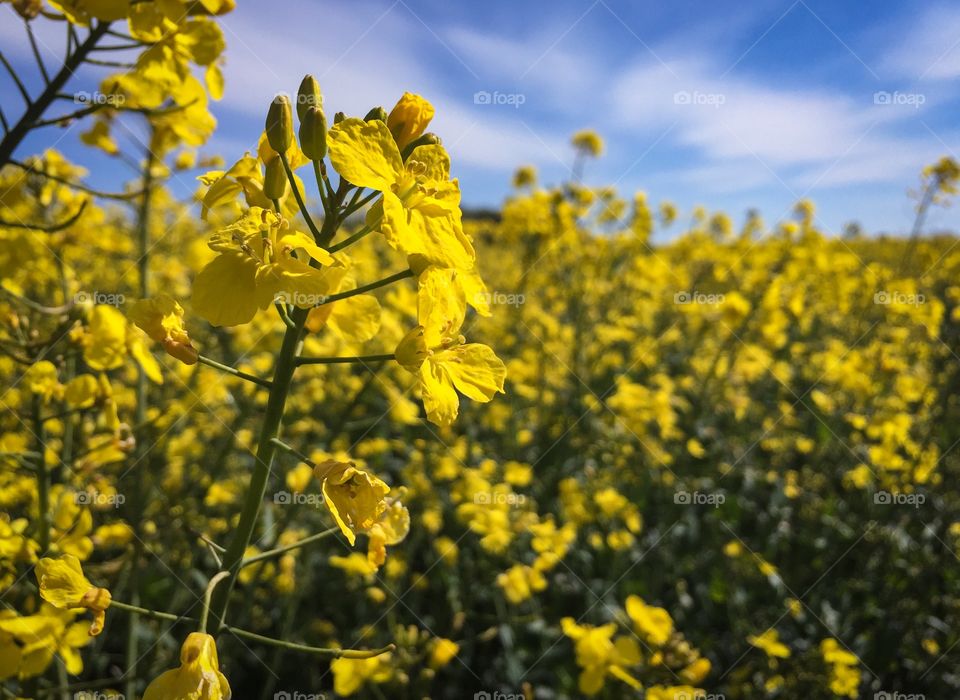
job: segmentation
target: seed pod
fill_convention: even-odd
[[[285,153],[293,143],[293,127],[292,112],[289,98],[285,95],[277,95],[272,102],[268,110],[265,126],[268,141],[271,147],[279,153]]]
[[[311,106],[306,109],[301,119],[299,134],[301,151],[311,160],[320,161],[326,156],[327,148],[326,136],[327,132],[327,121],[321,108]]]
[[[302,81],[298,90],[296,109],[298,115],[298,119],[302,122],[306,112],[311,107],[315,107],[322,110],[323,99],[318,81],[311,75],[306,75]]]

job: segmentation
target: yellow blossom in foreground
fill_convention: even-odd
[[[169,355],[189,365],[197,363],[198,353],[193,346],[183,324],[184,311],[180,304],[167,294],[160,294],[152,298],[136,301],[129,313],[130,319],[152,339],[160,344]]]
[[[304,308],[312,307],[329,293],[334,283],[339,284],[343,272],[331,273],[329,268],[317,269],[308,264],[311,259],[323,265],[332,265],[336,262],[327,251],[319,247],[311,237],[301,232],[289,230],[287,222],[268,210],[253,206],[248,212],[210,238],[207,245],[219,254],[199,272],[194,282],[192,303],[195,311],[216,326],[231,326],[249,323],[258,311],[280,301]]]
[[[395,352],[397,362],[419,378],[424,405],[429,420],[441,426],[451,425],[458,415],[459,405],[458,391],[477,402],[489,402],[497,392],[503,393],[506,374],[506,366],[487,345],[467,343],[459,331],[465,317],[466,305],[462,291],[458,292],[452,281],[460,271],[435,268],[429,268],[421,274],[418,301],[418,317],[421,324],[409,332],[398,345]]]
[[[614,676],[636,690],[642,687],[640,682],[626,671],[626,667],[635,666],[641,662],[640,650],[636,640],[626,635],[613,639],[617,629],[616,623],[612,623],[598,627],[577,624],[573,618],[565,617],[560,621],[564,634],[573,640],[578,664],[582,670],[579,679],[579,690],[587,696],[596,695],[603,687],[607,674]]]
[[[340,529],[351,545],[355,544],[357,532],[366,531],[375,525],[388,506],[384,499],[390,489],[383,481],[370,473],[356,467],[353,462],[342,462],[331,459],[316,465],[314,473],[317,478],[321,480],[324,500]]]
[[[386,561],[386,547],[396,545],[405,539],[410,529],[410,515],[408,510],[400,501],[395,501],[388,506],[379,519],[367,532],[369,539],[368,558],[371,562],[379,567]]]
[[[367,219],[369,225],[377,225],[389,244],[409,255],[423,255],[430,263],[469,270],[474,266],[475,252],[469,237],[464,233],[461,220],[459,187],[456,180],[450,180],[448,155],[441,145],[418,146],[404,164],[394,138],[386,124],[377,120],[368,122],[350,117],[330,129],[328,141],[330,159],[336,170],[352,184],[381,192],[382,196],[370,210]]]
[[[227,679],[220,671],[215,639],[211,636],[197,631],[188,635],[181,648],[181,663],[180,667],[166,671],[151,682],[144,692],[143,700],[229,700],[232,693]]]
[[[41,597],[59,609],[87,608],[95,614],[88,633],[92,636],[96,636],[103,630],[105,613],[111,602],[111,594],[107,589],[94,586],[83,574],[79,560],[74,555],[66,554],[58,559],[43,558],[36,564],[35,573],[39,583]]]

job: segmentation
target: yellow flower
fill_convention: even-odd
[[[625,607],[637,633],[651,644],[658,647],[666,643],[669,639],[674,627],[672,619],[668,611],[662,608],[648,605],[638,596],[632,595],[626,599]]]
[[[518,564],[513,566],[505,572],[498,575],[495,583],[502,589],[507,600],[513,604],[518,604],[530,598],[534,592],[545,590],[547,582],[541,571],[529,566]]]
[[[387,117],[387,125],[401,151],[410,143],[422,135],[435,113],[433,105],[420,96],[406,91]]]
[[[451,640],[443,638],[438,638],[433,641],[430,652],[429,665],[432,669],[437,669],[447,665],[459,652],[460,647],[457,643]]]
[[[578,150],[583,152],[593,157],[597,157],[602,154],[604,146],[602,139],[595,131],[589,130],[582,130],[575,133],[571,140],[572,145]]]
[[[57,399],[63,394],[64,388],[59,382],[57,368],[51,361],[42,360],[30,366],[24,374],[24,385],[30,392],[42,398],[44,402]]]
[[[392,670],[389,663],[391,655],[389,653],[366,659],[354,659],[342,658],[334,660],[331,664],[331,669],[334,675],[334,692],[340,696],[348,696],[353,694],[367,682],[379,684],[389,680],[392,675]]]
[[[75,675],[83,672],[82,658],[78,650],[92,641],[85,622],[73,623],[75,612],[58,610],[44,603],[39,614],[21,617],[8,616],[6,612],[0,617],[0,677],[17,674],[20,678],[29,678],[44,673],[56,654],[61,658],[68,673]]]
[[[79,560],[74,555],[66,554],[58,559],[42,558],[36,563],[35,572],[39,584],[40,594],[43,599],[60,609],[87,608],[95,614],[88,635],[95,636],[100,634],[104,626],[105,612],[111,601],[111,594],[107,589],[94,586],[83,574]]]
[[[441,426],[448,426],[456,419],[459,409],[458,391],[475,401],[489,402],[497,392],[503,393],[507,368],[488,345],[466,343],[459,331],[465,317],[466,309],[465,299],[451,281],[460,271],[437,268],[429,268],[421,274],[418,298],[418,317],[421,324],[409,332],[398,345],[395,352],[398,363],[419,378],[424,407],[429,420]]]
[[[773,629],[769,629],[758,636],[753,635],[748,636],[747,640],[751,645],[764,651],[769,657],[776,658],[788,658],[791,654],[790,650],[786,645],[779,641],[779,636],[777,631]]]
[[[327,271],[311,267],[306,258],[297,258],[296,251],[302,251],[310,258],[323,265],[330,265],[336,262],[328,252],[316,245],[312,238],[301,232],[288,230],[286,221],[267,210],[253,206],[248,212],[210,238],[207,245],[220,254],[202,269],[195,279],[193,291],[194,310],[216,326],[231,326],[247,323],[252,320],[258,309],[262,310],[279,300],[304,308],[312,307],[331,291],[331,277]]]
[[[603,687],[606,675],[612,675],[637,690],[641,689],[641,683],[626,671],[625,667],[634,666],[642,662],[639,647],[634,638],[623,636],[613,639],[617,629],[616,623],[612,623],[598,627],[577,624],[573,618],[567,616],[561,620],[561,626],[565,635],[573,640],[578,664],[582,669],[579,679],[579,690],[589,696],[597,694]]]
[[[160,294],[155,297],[135,302],[129,313],[130,319],[152,339],[160,344],[169,355],[189,365],[196,364],[198,355],[183,325],[184,310],[179,303],[167,294]]]
[[[378,225],[389,245],[409,255],[421,255],[430,262],[441,266],[472,269],[476,253],[468,236],[464,233],[461,220],[459,186],[456,180],[450,180],[448,155],[441,145],[417,146],[404,165],[399,149],[387,125],[378,120],[368,122],[351,117],[331,128],[328,141],[330,159],[337,171],[352,184],[381,192],[382,196],[368,213],[367,224]]]
[[[353,462],[343,462],[331,459],[316,465],[314,475],[321,480],[324,500],[340,529],[351,545],[355,544],[357,532],[366,531],[373,527],[387,508],[384,498],[390,489],[383,481],[368,472],[357,468]]]
[[[386,560],[386,546],[390,546],[400,543],[408,535],[410,528],[410,515],[408,510],[400,501],[395,501],[388,506],[379,519],[367,532],[369,537],[368,558],[375,565],[382,566]]]
[[[180,658],[181,662],[180,667],[166,671],[151,682],[144,692],[143,700],[229,700],[232,694],[227,678],[220,672],[215,639],[211,636],[197,631],[188,635],[181,648]]]

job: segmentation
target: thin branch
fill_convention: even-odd
[[[19,90],[28,107],[33,104],[29,94],[16,72],[1,51],[0,53],[0,60],[8,71]]]
[[[24,23],[35,59],[38,65],[46,85],[50,85],[50,77],[40,54],[36,39],[29,21],[24,20]]]
[[[60,183],[80,191],[85,192],[94,196],[107,199],[124,200],[136,199],[142,195],[143,191],[139,190],[128,193],[113,193],[105,192],[91,188],[81,183],[73,182],[67,179],[53,174],[36,167],[21,162],[16,160],[10,160],[9,164],[20,168],[24,170]]]
[[[198,355],[198,363],[209,366],[237,377],[251,382],[265,388],[269,389],[272,385],[272,381],[255,376],[234,368],[202,355]]]
[[[340,531],[340,527],[333,527],[328,529],[307,537],[288,545],[265,551],[253,556],[243,559],[240,566],[243,568],[254,564],[264,560],[278,556],[289,551],[297,549],[314,542],[323,539]]]
[[[317,306],[321,306],[358,295],[364,294],[368,292],[414,276],[413,270],[408,269],[377,281],[348,291],[326,296]]]
[[[76,213],[62,222],[54,224],[30,224],[19,222],[10,222],[0,219],[0,227],[16,228],[20,229],[37,230],[49,233],[53,233],[67,228],[76,222],[80,218],[90,200],[84,200]]]

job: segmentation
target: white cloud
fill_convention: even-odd
[[[912,26],[908,29],[883,61],[884,68],[902,77],[918,80],[947,80],[960,77],[960,6],[937,5],[927,9]]]

